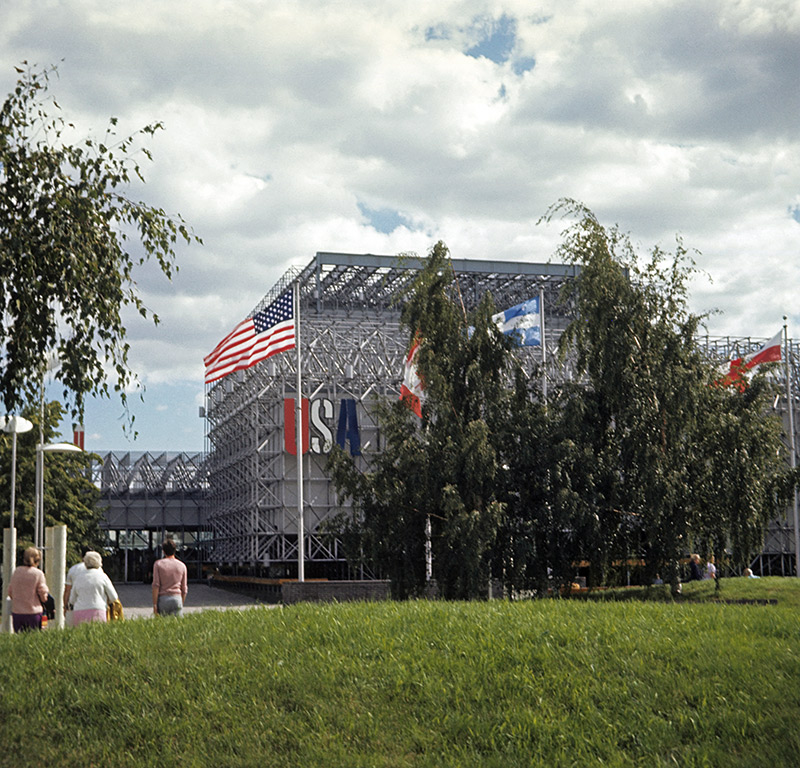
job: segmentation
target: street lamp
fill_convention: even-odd
[[[28,432],[33,428],[33,423],[17,415],[2,419],[2,430],[12,435],[11,490],[11,505],[10,528],[3,535],[3,566],[2,573],[4,586],[8,584],[14,571],[16,552],[15,510],[16,484],[16,460],[17,434]],[[0,624],[0,631],[11,632],[11,622],[10,599],[1,599],[2,603],[2,620]]]
[[[44,466],[43,461],[45,452],[83,452],[82,448],[70,443],[56,443],[52,444],[39,444],[36,448],[36,483],[35,506],[35,545],[38,549],[44,538],[44,486],[43,475]]]
[[[12,434],[11,488],[11,502],[10,525],[11,530],[15,527],[15,507],[16,485],[16,464],[17,442],[17,434],[28,432],[33,428],[33,424],[26,419],[20,416],[15,415],[3,420],[3,424],[2,428],[4,432]]]

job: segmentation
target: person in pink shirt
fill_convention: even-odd
[[[163,558],[155,562],[153,570],[152,595],[154,615],[170,615],[180,617],[187,592],[187,567],[175,557],[176,545],[172,539],[166,539],[162,545]]]
[[[41,552],[35,547],[27,547],[23,554],[23,565],[16,568],[10,580],[7,592],[12,601],[12,617],[13,629],[15,633],[30,630],[40,630],[42,626],[43,602],[48,599],[49,592],[44,575],[38,566],[41,560]]]

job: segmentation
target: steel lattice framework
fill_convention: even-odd
[[[798,445],[798,410],[800,387],[800,342],[790,339],[784,345],[786,364],[776,365],[770,374],[777,379],[781,394],[774,399],[773,410],[781,416],[783,424],[784,440],[789,447]],[[752,571],[765,575],[796,575],[796,546],[793,510],[789,509],[783,518],[770,521],[762,551],[751,563]],[[762,338],[725,336],[721,337],[706,336],[697,339],[699,345],[706,353],[709,359],[721,362],[738,358],[758,350],[767,340]],[[793,407],[794,419],[789,419],[789,407]],[[790,421],[793,421],[794,435],[790,434]],[[787,387],[787,367],[789,375],[789,386]]]
[[[100,464],[92,464],[92,479],[101,491],[103,503],[108,506],[102,526],[108,529],[144,529],[159,526],[165,528],[186,525],[202,526],[204,498],[207,485],[205,479],[204,454],[132,452],[109,452],[102,456]],[[192,514],[187,511],[191,505],[195,508]]]
[[[300,290],[300,356],[304,397],[310,401],[309,450],[303,457],[306,576],[348,575],[336,540],[324,533],[324,523],[343,509],[325,472],[326,454],[333,441],[348,449],[363,469],[361,450],[381,450],[381,436],[372,412],[375,398],[398,396],[409,335],[400,325],[401,300],[423,263],[419,258],[319,252],[304,269],[289,271],[254,308],[251,315],[265,308],[297,280]],[[296,397],[296,352],[277,354],[245,371],[236,372],[207,387],[205,407],[209,522],[212,528],[215,564],[264,570],[273,577],[288,577],[296,574],[297,538],[296,457],[286,449],[285,432],[293,435],[294,417],[284,403]],[[453,260],[457,299],[469,313],[489,291],[498,309],[515,305],[542,292],[545,323],[546,379],[555,383],[574,376],[571,360],[557,365],[554,353],[570,312],[557,301],[563,284],[577,275],[578,268],[562,265],[488,261]],[[785,570],[794,546],[791,518],[772,522],[763,556]],[[711,359],[727,360],[757,349],[764,340],[745,337],[704,337],[698,340]],[[528,372],[542,362],[542,350],[529,348],[519,351]],[[791,379],[798,392],[800,349],[791,342]],[[787,413],[785,397],[775,407]]]
[[[325,521],[342,509],[324,470],[327,450],[334,439],[356,455],[360,450],[379,449],[381,437],[372,412],[375,397],[398,397],[404,360],[409,343],[408,333],[400,328],[401,299],[423,263],[419,258],[331,253],[318,253],[303,271],[289,271],[252,311],[252,315],[269,305],[295,280],[300,283],[300,354],[304,397],[310,400],[309,452],[304,456],[304,513],[306,533],[306,568],[309,576],[331,572],[324,564],[344,564],[336,543],[321,530]],[[210,519],[214,533],[216,563],[268,566],[273,576],[291,575],[297,559],[297,522],[296,459],[284,445],[284,400],[296,396],[296,354],[281,353],[247,370],[234,373],[206,388],[206,412]],[[564,280],[576,274],[573,268],[561,265],[455,260],[453,264],[458,296],[468,313],[490,291],[497,307],[509,307],[543,292],[548,325],[555,342],[567,319],[557,308],[557,294]],[[528,349],[531,366],[541,351]]]
[[[146,579],[148,567],[164,537],[168,535],[176,539],[193,578],[201,576],[202,563],[210,556],[206,550],[208,527],[205,520],[207,487],[205,453],[154,452],[119,452],[104,453],[99,463],[91,464],[92,480],[101,492],[100,504],[106,510],[101,524],[117,562],[116,578],[126,581]]]

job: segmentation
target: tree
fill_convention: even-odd
[[[145,307],[137,290],[133,272],[153,257],[168,280],[176,270],[174,249],[179,237],[188,243],[195,239],[181,217],[130,199],[125,192],[134,176],[144,182],[139,158],[153,159],[146,148],[135,150],[138,137],[151,136],[163,127],[161,123],[150,124],[131,136],[119,139],[115,135],[116,118],[112,117],[103,141],[88,138],[77,144],[66,143],[66,131],[74,127],[61,116],[58,102],[46,96],[50,78],[57,70],[53,67],[42,70],[16,68],[21,77],[0,110],[0,313],[0,396],[8,412],[16,412],[23,403],[37,400],[47,358],[54,353],[60,366],[55,374],[73,415],[80,417],[87,394],[109,395],[106,368],[114,369],[114,389],[125,404],[125,392],[135,377],[128,367],[128,348],[121,310],[129,305],[157,323],[159,318]],[[134,255],[131,241],[137,240],[141,248]]]
[[[105,539],[99,525],[103,514],[98,507],[101,491],[90,481],[89,468],[92,456],[86,453],[57,453],[46,455],[44,462],[44,504],[45,526],[67,525],[67,555],[69,563],[80,559],[81,547],[101,548]],[[32,431],[18,435],[17,458],[17,486],[15,510],[15,524],[18,534],[18,544],[21,548],[34,542],[36,447],[38,442],[40,417],[39,408],[27,407],[22,414],[35,425]],[[10,500],[11,453],[11,435],[0,433],[0,498]],[[64,413],[62,404],[54,400],[44,406],[43,435],[45,443],[56,442],[60,436],[57,430]],[[7,502],[2,505],[2,527],[10,526],[10,511]]]
[[[760,373],[745,387],[711,385],[706,392],[708,403],[702,414],[702,454],[704,461],[698,467],[699,474],[694,485],[699,495],[698,499],[702,514],[697,531],[695,548],[714,555],[719,565],[729,551],[733,566],[746,567],[752,557],[763,547],[764,533],[768,520],[782,517],[794,491],[795,475],[787,469],[787,450],[783,443],[781,420],[769,411],[778,388],[777,383]],[[722,568],[717,568],[717,588],[721,585]]]
[[[549,211],[575,217],[557,253],[563,263],[580,266],[578,279],[566,284],[562,300],[569,303],[573,317],[562,335],[559,353],[574,355],[580,379],[554,387],[547,400],[516,364],[511,344],[490,321],[494,308],[488,295],[469,319],[460,306],[446,247],[438,242],[411,288],[402,318],[411,340],[419,333],[418,368],[424,380],[426,397],[420,421],[400,401],[380,404],[377,416],[386,445],[363,474],[341,450],[330,455],[334,482],[341,495],[352,497],[355,515],[346,518],[339,527],[348,550],[389,574],[395,596],[417,595],[424,589],[425,529],[429,520],[435,576],[445,597],[464,598],[481,594],[490,572],[503,579],[510,593],[532,588],[541,594],[572,579],[578,562],[589,561],[590,584],[608,584],[617,564],[644,559],[646,584],[659,574],[680,590],[679,561],[701,543],[717,555],[731,547],[738,563],[762,542],[765,522],[784,503],[795,477],[780,460],[780,424],[768,414],[768,383],[762,378],[742,392],[714,386],[715,370],[695,341],[701,317],[688,311],[687,287],[694,266],[679,239],[674,254],[655,248],[643,259],[622,231],[602,226],[591,210],[566,199]]]
[[[509,413],[513,418],[499,419],[500,443],[502,447],[502,470],[498,475],[498,497],[503,501],[505,514],[496,539],[493,555],[494,577],[501,580],[509,594],[531,589],[546,590],[552,570],[553,521],[554,509],[551,503],[548,480],[554,445],[538,383],[538,376],[528,382],[520,368],[515,373]]]
[[[575,305],[575,317],[561,338],[562,354],[572,350],[585,377],[586,416],[574,440],[590,446],[590,492],[596,524],[585,533],[596,578],[602,582],[609,565],[619,556],[645,556],[648,580],[660,572],[679,591],[679,561],[699,539],[711,540],[716,553],[731,540],[740,551],[763,541],[764,523],[777,500],[769,495],[785,484],[785,472],[775,458],[779,449],[779,427],[768,414],[762,389],[749,393],[723,392],[714,385],[715,371],[694,340],[702,318],[687,310],[687,285],[694,268],[680,240],[673,255],[654,247],[646,260],[639,257],[628,238],[616,228],[605,229],[590,211],[575,201],[565,200],[554,206],[547,218],[562,212],[578,219],[566,232],[558,254],[565,263],[581,265],[580,278],[565,288]]]
[[[566,233],[558,254],[566,263],[581,264],[580,278],[566,288],[575,303],[575,317],[561,338],[562,354],[572,349],[586,378],[586,397],[595,403],[578,439],[590,441],[594,448],[593,500],[597,522],[590,534],[590,559],[597,582],[604,582],[609,566],[621,556],[644,555],[652,578],[658,570],[677,588],[679,575],[676,568],[695,521],[689,480],[693,463],[698,460],[698,413],[709,379],[709,365],[703,361],[693,340],[701,318],[687,311],[687,284],[692,268],[680,241],[673,255],[655,247],[647,260],[641,260],[624,232],[603,227],[589,209],[573,201],[562,201],[549,213],[564,212],[578,220]]]
[[[539,393],[529,398],[519,397],[513,408],[507,462],[509,466],[509,498],[507,503],[506,524],[513,532],[508,542],[499,542],[505,551],[505,576],[509,593],[532,589],[540,595],[547,594],[548,589],[566,586],[573,582],[579,562],[586,560],[596,565],[610,560],[616,539],[613,527],[609,540],[604,536],[603,519],[597,510],[604,510],[604,492],[614,477],[608,458],[608,452],[603,452],[604,430],[596,397],[581,384],[564,383],[552,389],[546,403]],[[616,522],[611,513],[607,518]]]
[[[383,449],[372,456],[369,469],[362,473],[355,465],[351,457],[335,445],[329,457],[329,469],[339,496],[353,499],[353,511],[340,514],[331,524],[331,532],[341,539],[348,562],[354,567],[363,563],[389,578],[393,597],[402,599],[423,594],[426,581],[426,518],[431,510],[427,493],[430,483],[431,467],[424,434],[411,423],[413,417],[405,406],[398,403],[377,402],[376,412],[384,443]]]
[[[443,596],[450,598],[474,597],[484,592],[490,571],[489,560],[503,515],[498,476],[502,461],[498,444],[499,424],[506,418],[510,395],[508,384],[510,344],[489,320],[494,309],[488,296],[471,319],[466,317],[454,295],[454,276],[446,246],[440,242],[433,247],[410,292],[401,317],[410,337],[421,336],[418,366],[425,382],[426,397],[421,422],[399,400],[379,410],[381,428],[387,438],[384,450],[374,458],[370,470],[361,474],[342,451],[331,454],[332,477],[340,493],[353,499],[357,517],[345,524],[348,533],[361,532],[360,547],[389,573],[394,593],[399,596],[418,594],[425,588],[425,529],[430,520],[434,573]],[[467,332],[468,323],[474,326],[472,334]]]

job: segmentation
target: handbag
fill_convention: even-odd
[[[43,609],[43,615],[49,620],[55,620],[55,601],[53,595],[48,595],[47,599],[41,602]]]
[[[107,609],[107,617],[108,621],[122,620],[124,618],[123,607],[121,601],[117,599],[109,603]]]

